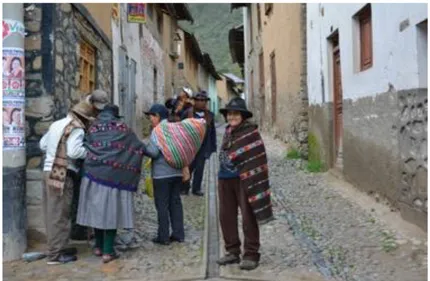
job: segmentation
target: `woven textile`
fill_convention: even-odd
[[[247,194],[248,200],[259,224],[264,224],[274,219],[272,207],[267,158],[264,143],[258,131],[258,126],[245,120],[241,125],[233,130],[230,126],[227,126],[221,149],[226,153],[232,164],[239,170],[240,178],[240,184]]]
[[[165,158],[168,164],[173,167],[179,169],[189,166],[199,150],[202,144],[206,130],[206,123],[204,119],[189,118],[180,122],[170,123],[165,120],[163,121],[155,128],[151,137],[154,142],[160,150]]]
[[[68,163],[67,150],[67,142],[68,138],[73,130],[77,128],[85,129],[85,125],[83,123],[74,113],[69,113],[74,119],[68,124],[64,130],[64,132],[59,144],[58,145],[57,150],[52,169],[47,180],[47,185],[54,188],[59,190],[62,196],[66,179]]]

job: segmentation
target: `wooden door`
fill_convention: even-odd
[[[334,120],[335,140],[336,156],[338,156],[339,151],[341,147],[343,131],[343,121],[342,123],[343,117],[342,113],[343,111],[343,102],[341,72],[341,66],[340,51],[337,45],[333,50],[333,74],[334,82],[333,80],[334,90],[334,96],[333,100],[334,110]]]

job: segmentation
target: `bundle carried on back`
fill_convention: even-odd
[[[180,122],[170,123],[166,120],[162,121],[158,126],[154,128],[151,138],[163,154],[168,164],[173,167],[179,169],[189,166],[199,150],[202,144],[206,131],[206,121],[203,119],[188,118]]]

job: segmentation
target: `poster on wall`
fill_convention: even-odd
[[[4,40],[11,35],[15,33],[19,34],[23,37],[26,35],[25,30],[25,28],[23,22],[18,21],[9,19],[3,19],[2,21],[2,25],[3,29],[2,32],[3,36],[3,40]]]
[[[24,50],[20,48],[9,48],[3,47],[3,71],[2,75],[3,79],[3,98],[8,97],[18,97],[25,98],[25,86],[24,73],[25,69],[24,58]]]
[[[133,23],[146,23],[146,4],[140,3],[129,3],[131,4],[127,4],[127,16],[128,22]]]
[[[14,149],[21,149],[25,148],[25,118],[24,114],[25,106],[25,100],[17,98],[3,98],[3,149],[7,150]]]

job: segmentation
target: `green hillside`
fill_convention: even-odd
[[[210,54],[212,60],[218,72],[222,73],[229,72],[241,77],[240,69],[237,64],[233,64],[232,62],[229,48],[228,37],[229,30],[233,27],[242,24],[243,18],[241,9],[236,9],[230,12],[230,3],[222,3],[220,4],[188,4],[191,13],[194,19],[194,25],[187,22],[181,22],[180,25],[195,35],[199,43],[201,50]]]

